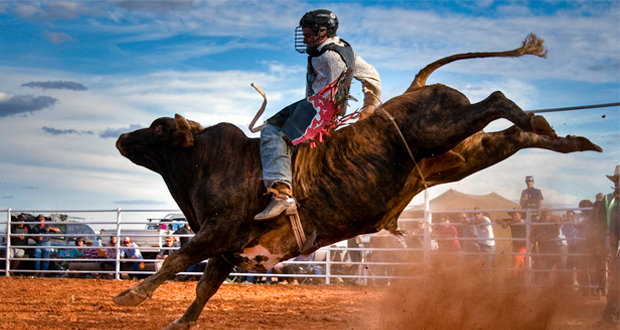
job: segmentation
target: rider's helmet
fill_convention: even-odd
[[[295,36],[295,48],[299,53],[306,53],[306,46],[303,42],[303,36],[302,29],[305,27],[311,27],[315,34],[317,34],[321,31],[325,30],[328,37],[332,37],[336,35],[336,31],[338,27],[338,19],[334,13],[325,9],[320,9],[306,12],[301,19],[299,25],[296,29]]]

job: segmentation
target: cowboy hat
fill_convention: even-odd
[[[620,178],[620,165],[618,165],[615,167],[614,176],[606,175],[608,179],[609,179],[614,182],[618,181]]]

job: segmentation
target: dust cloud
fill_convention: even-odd
[[[578,305],[574,301],[581,298],[566,287],[529,288],[516,284],[512,274],[492,275],[479,267],[473,266],[465,267],[454,261],[439,267],[434,267],[424,277],[393,280],[386,289],[383,298],[369,306],[369,311],[362,317],[366,324],[364,328],[373,330],[386,329],[541,329],[551,329],[554,318],[574,312]]]

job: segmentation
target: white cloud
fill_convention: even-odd
[[[18,3],[15,6],[15,12],[19,15],[25,17],[30,17],[43,12],[43,10],[37,6],[35,6],[30,4]]]
[[[69,35],[65,33],[47,32],[45,32],[45,38],[49,41],[55,44],[61,44],[67,42],[75,42],[75,39]]]

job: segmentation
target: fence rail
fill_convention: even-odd
[[[503,263],[496,261],[488,267],[490,272],[520,272],[525,284],[531,286],[549,284],[544,281],[534,281],[535,277],[554,273],[558,276],[590,274],[592,270],[579,264],[566,268],[567,260],[583,261],[592,255],[581,250],[551,252],[533,250],[534,242],[532,233],[542,226],[575,225],[567,222],[535,222],[533,214],[542,210],[480,210],[479,212],[521,212],[526,215],[522,226],[526,226],[525,237],[495,237],[489,240],[497,245],[523,242],[527,249],[516,251],[509,249],[500,253],[496,251],[491,253],[462,251],[446,252],[440,247],[443,242],[458,240],[460,244],[480,241],[480,238],[439,237],[432,233],[431,228],[438,228],[441,224],[425,224],[423,233],[405,235],[404,240],[418,239],[420,244],[418,248],[405,247],[402,243],[402,237],[397,247],[375,247],[373,237],[383,237],[375,234],[362,237],[363,242],[356,247],[347,247],[340,244],[324,247],[316,253],[314,259],[305,261],[293,260],[284,261],[281,265],[304,268],[297,272],[282,274],[271,272],[247,273],[237,269],[229,276],[237,279],[242,278],[249,279],[278,277],[312,279],[319,279],[328,284],[333,282],[352,281],[359,284],[366,284],[374,280],[387,281],[396,278],[419,276],[431,269],[433,264],[443,258],[451,258],[484,257],[505,258]],[[55,276],[78,276],[86,274],[102,274],[111,275],[116,279],[121,279],[123,274],[146,276],[154,273],[163,260],[157,259],[150,251],[148,258],[133,260],[122,258],[124,251],[131,249],[121,245],[121,240],[128,225],[145,225],[149,222],[123,218],[127,214],[158,214],[180,212],[176,210],[100,210],[26,211],[5,209],[0,212],[6,214],[5,221],[0,221],[0,229],[5,228],[2,238],[3,244],[0,248],[0,260],[4,260],[4,276],[20,273],[28,275],[47,274]],[[57,245],[41,246],[32,244],[32,240],[26,245],[11,245],[15,223],[11,215],[27,212],[33,214],[57,213],[76,214],[103,214],[111,216],[111,221],[92,220],[76,222],[85,225],[106,225],[112,228],[103,233],[86,234],[82,233],[22,234],[27,237],[44,236],[74,242],[77,237],[86,237],[93,242],[93,246]],[[561,247],[579,245],[584,242],[583,237],[559,237],[548,240]],[[65,253],[73,249],[83,252],[96,249],[99,257],[75,258],[65,257]],[[163,237],[159,231],[140,234],[131,229],[131,237]],[[145,251],[175,250],[179,247],[169,248],[165,246],[139,247]],[[564,208],[547,210],[556,213],[569,211],[586,211],[590,209]],[[523,260],[522,268],[516,269],[512,260],[505,260],[520,256]],[[12,256],[10,252],[15,249],[24,250],[26,258]],[[444,214],[471,213],[471,210],[431,212]],[[45,222],[51,226],[75,224],[67,221],[61,222]],[[423,221],[425,219],[401,219],[400,224]],[[105,245],[111,235],[117,238],[113,247]],[[178,274],[188,276],[202,274],[195,271],[187,271]],[[192,236],[167,233],[165,235],[179,238]],[[127,267],[131,263],[140,263],[139,269]],[[40,222],[27,220],[26,225],[35,226]],[[113,258],[105,257],[109,250],[114,250]],[[51,263],[52,269],[44,269],[43,263]],[[24,263],[35,263],[35,267],[24,267]],[[499,223],[491,223],[492,228],[501,228]],[[555,268],[547,267],[549,262],[554,262]],[[589,287],[589,283],[578,283],[582,287]],[[51,250],[49,254],[38,252],[47,249]],[[83,270],[77,266],[87,266],[92,268]],[[464,226],[454,222],[455,227]]]

